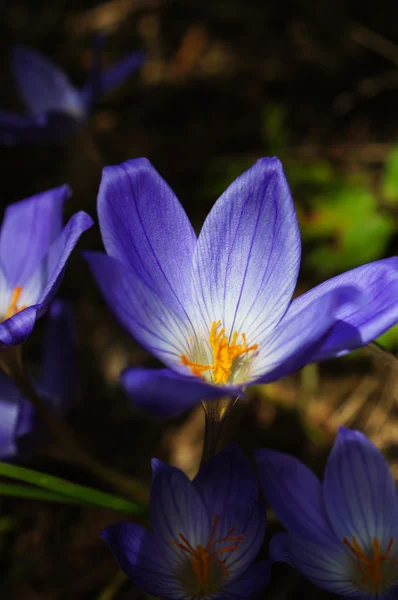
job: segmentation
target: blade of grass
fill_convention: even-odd
[[[52,491],[61,496],[65,496],[70,499],[75,499],[77,503],[89,504],[128,513],[139,514],[145,512],[146,508],[142,505],[137,504],[123,498],[85,486],[79,485],[54,476],[27,468],[14,465],[8,463],[0,462],[0,475],[28,483],[37,487]]]

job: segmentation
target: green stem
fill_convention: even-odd
[[[202,406],[205,414],[205,426],[203,450],[200,468],[210,459],[216,455],[219,441],[223,426],[227,417],[238,399],[237,397],[234,401],[230,398],[229,399],[221,398],[216,400],[207,402],[202,402]]]
[[[46,403],[40,398],[25,371],[23,366],[21,346],[11,346],[0,353],[0,367],[15,383],[24,395],[31,401],[40,417],[48,427],[60,449],[58,457],[66,462],[84,467],[95,474],[99,478],[140,503],[148,504],[149,494],[147,487],[135,480],[119,472],[105,466],[82,448],[76,439],[74,433],[65,422],[60,420],[48,410]]]
[[[14,465],[8,463],[0,462],[0,475],[36,486],[45,490],[50,490],[51,494],[42,490],[24,486],[12,486],[9,484],[0,483],[0,495],[13,495],[6,492],[12,488],[16,495],[40,499],[77,503],[107,508],[123,512],[139,514],[145,510],[143,506],[138,505],[125,499],[86,486],[82,486],[51,475],[30,469]],[[21,491],[25,490],[25,496]]]
[[[114,577],[102,591],[96,600],[113,600],[123,585],[128,581],[128,577],[121,571],[118,571]]]

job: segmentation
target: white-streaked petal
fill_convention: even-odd
[[[276,158],[258,160],[253,167],[237,178],[218,200],[209,214],[202,228],[194,254],[193,275],[193,286],[204,333],[208,332],[212,322],[220,320],[228,335],[236,331],[245,333],[249,344],[258,343],[258,332],[270,332],[282,317],[290,301],[296,282],[300,259],[300,239],[296,216],[289,188],[280,163]]]

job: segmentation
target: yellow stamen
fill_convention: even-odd
[[[204,548],[200,543],[195,550],[183,534],[179,532],[179,536],[182,542],[171,542],[171,544],[176,546],[191,555],[191,564],[192,568],[200,587],[201,593],[205,595],[208,591],[208,587],[210,576],[210,569],[212,560],[220,565],[225,576],[229,577],[229,573],[225,565],[226,559],[222,560],[215,555],[234,551],[244,540],[244,534],[231,535],[234,531],[236,527],[232,526],[226,537],[214,540],[216,529],[219,523],[218,515],[215,515],[213,525],[208,542]],[[234,543],[228,547],[210,552],[210,549],[216,544],[228,541]]]
[[[27,306],[22,306],[18,308],[17,305],[19,298],[22,292],[22,288],[23,287],[19,286],[13,290],[13,293],[11,301],[8,309],[4,317],[3,321],[8,319],[24,309]]]
[[[230,343],[223,327],[218,333],[221,320],[212,323],[209,337],[209,341],[213,356],[213,364],[205,365],[190,361],[186,355],[181,355],[181,360],[182,364],[191,368],[192,373],[196,376],[200,376],[205,372],[210,370],[213,371],[212,378],[213,383],[218,384],[226,384],[231,373],[233,361],[238,357],[251,351],[257,350],[258,346],[257,344],[248,347],[245,333],[240,334],[244,343],[238,343],[239,332],[234,332]]]
[[[394,542],[393,537],[391,537],[387,548],[384,552],[381,553],[380,544],[377,538],[373,538],[373,556],[369,557],[362,549],[355,536],[352,536],[353,543],[351,544],[345,537],[342,542],[351,550],[356,557],[358,570],[363,576],[360,584],[364,585],[368,578],[375,585],[379,586],[382,582],[381,564],[384,560],[398,564],[397,560],[389,556],[391,550]]]

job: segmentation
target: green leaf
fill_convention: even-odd
[[[91,503],[82,501],[81,499],[65,496],[64,495],[27,485],[0,483],[0,496],[15,497],[46,501],[69,504],[86,504],[90,506],[94,506]],[[1,528],[0,533],[2,533]]]
[[[382,184],[382,191],[384,198],[388,203],[398,205],[398,146],[395,146],[390,153],[385,164],[383,177]]]
[[[88,504],[111,509],[123,512],[139,514],[146,510],[144,506],[136,504],[123,498],[88,487],[79,485],[48,474],[3,462],[0,462],[0,475],[13,479],[16,479],[54,492],[58,495],[66,496],[70,501],[74,499],[77,503]]]
[[[394,225],[391,217],[379,211],[376,200],[370,190],[366,176],[359,173],[334,184],[330,189],[328,194],[323,194],[313,199],[310,214],[300,214],[300,222],[303,239],[317,244],[306,255],[307,265],[316,269],[321,275],[329,275],[349,269],[363,263],[378,259],[382,256],[394,231]]]
[[[384,333],[377,339],[378,344],[379,343],[387,349],[393,351],[398,349],[398,325],[395,325]]]

